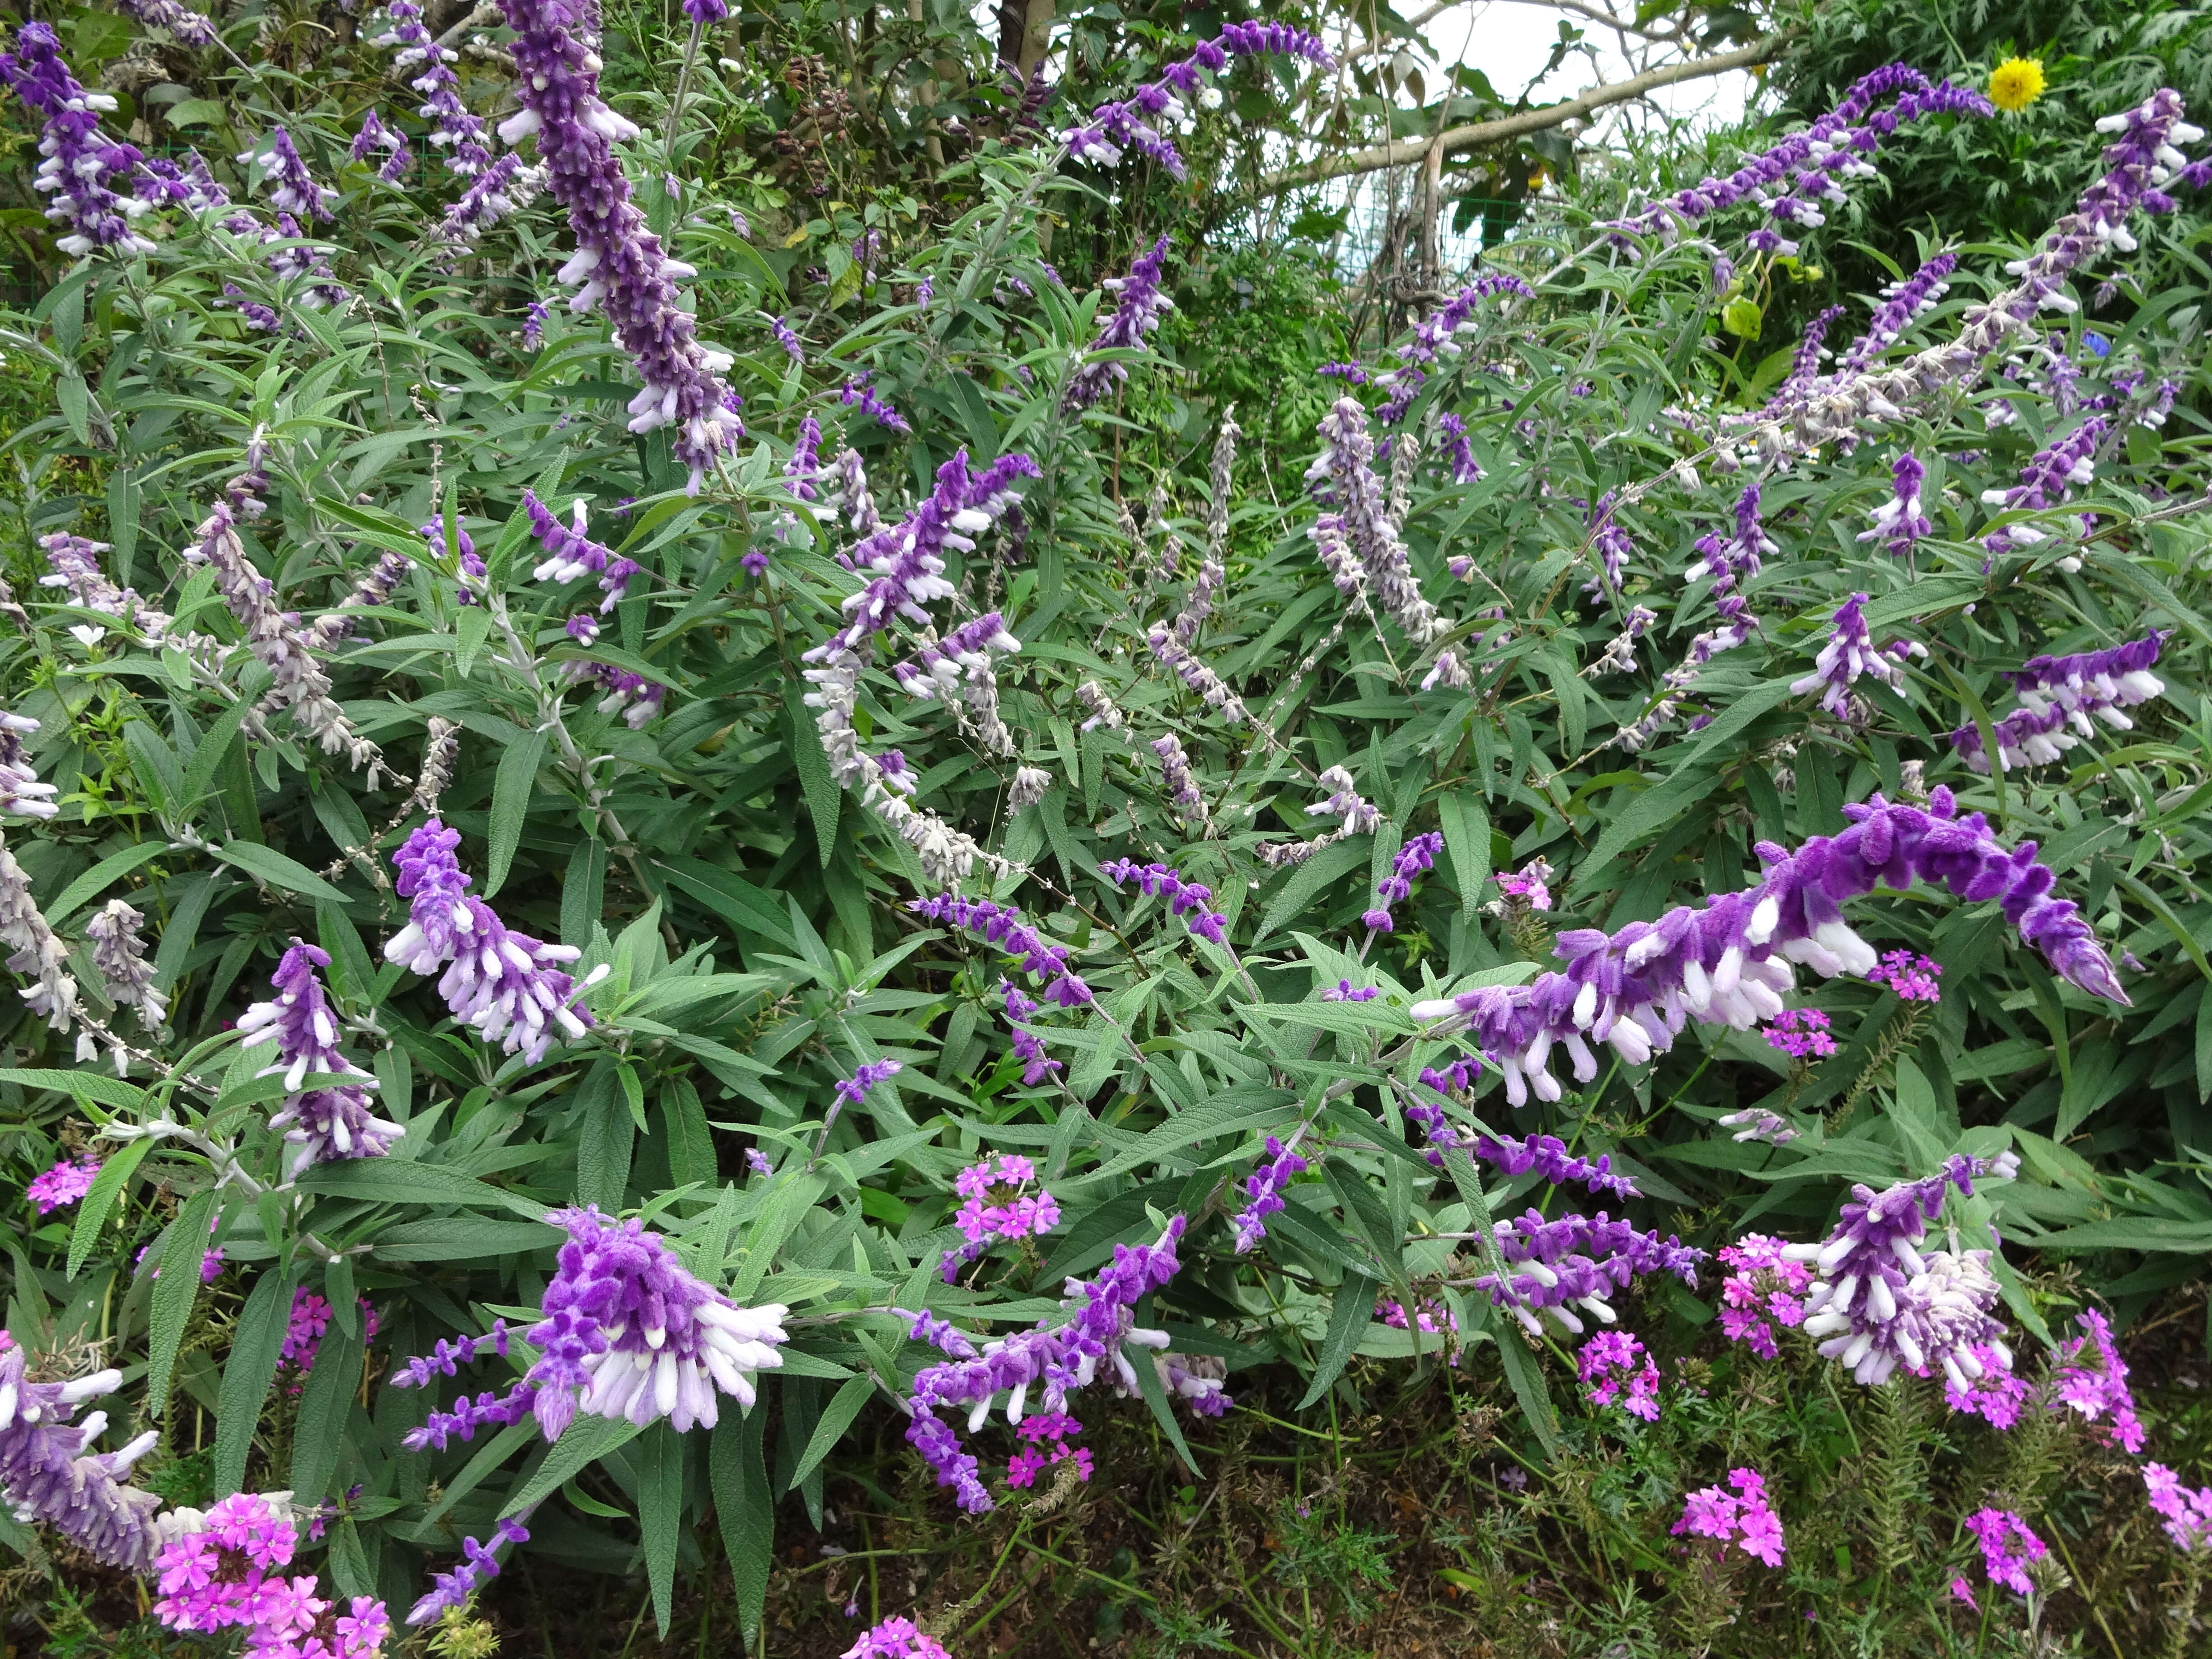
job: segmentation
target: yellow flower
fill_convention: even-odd
[[[2040,59],[2013,58],[2000,64],[1991,74],[1988,94],[1996,107],[2009,112],[2019,112],[2040,98],[2046,83]]]

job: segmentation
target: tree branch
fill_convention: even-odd
[[[1447,152],[1465,150],[1544,131],[1578,119],[1606,106],[1638,98],[1659,88],[1751,67],[1774,58],[1796,32],[1790,29],[1736,51],[1655,69],[1618,82],[1599,85],[1576,97],[1554,105],[1484,122],[1447,129],[1437,137],[1401,141],[1322,160],[1262,176],[1256,193],[1268,195],[1334,178],[1382,170],[1421,160],[1433,145]]]

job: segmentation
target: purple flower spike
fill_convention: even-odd
[[[534,136],[551,194],[568,216],[579,249],[562,270],[564,280],[581,284],[570,307],[579,312],[602,304],[621,343],[634,359],[645,386],[629,406],[634,433],[672,427],[674,459],[690,470],[689,489],[695,494],[718,459],[744,434],[735,395],[719,376],[726,361],[697,343],[694,319],[678,305],[675,281],[693,274],[691,268],[668,258],[636,205],[611,143],[635,137],[637,130],[599,98],[599,9],[594,0],[502,0],[523,109],[501,124],[500,135],[511,145]]]
[[[404,1133],[401,1125],[374,1115],[369,1095],[378,1085],[374,1078],[337,1052],[338,1023],[318,972],[330,964],[327,952],[295,939],[271,978],[278,995],[250,1006],[236,1022],[246,1048],[273,1041],[277,1044],[277,1060],[257,1075],[284,1077],[289,1097],[270,1121],[295,1149],[287,1166],[291,1177],[316,1163],[385,1156]],[[310,1073],[343,1077],[357,1081],[302,1091],[300,1085]]]
[[[872,1088],[896,1075],[903,1069],[902,1063],[895,1060],[861,1064],[852,1077],[839,1080],[835,1086],[835,1091],[845,1103],[859,1107]]]
[[[1146,896],[1167,898],[1171,913],[1184,918],[1192,933],[1226,950],[1226,915],[1209,910],[1214,896],[1211,889],[1200,884],[1185,881],[1175,868],[1158,863],[1141,866],[1125,858],[1100,866],[1100,874],[1117,887],[1125,881],[1135,881]]]
[[[665,1415],[679,1434],[718,1421],[717,1390],[750,1407],[756,1398],[753,1373],[781,1366],[783,1304],[744,1309],[685,1270],[666,1243],[635,1219],[617,1223],[592,1206],[560,1212],[548,1218],[570,1235],[542,1301],[543,1319],[525,1334],[542,1355],[523,1382],[536,1391],[532,1407],[547,1439],[558,1437],[578,1412],[644,1425]]]
[[[869,375],[864,374],[848,381],[841,390],[840,399],[845,405],[855,407],[881,427],[894,433],[903,434],[912,432],[910,425],[892,404],[874,390]]]
[[[1912,453],[1899,453],[1893,465],[1893,492],[1891,499],[1876,508],[1872,515],[1873,527],[1858,534],[1857,541],[1879,541],[1884,552],[1900,557],[1910,555],[1919,540],[1933,533],[1933,524],[1923,510],[1921,490],[1926,470]]]
[[[386,125],[374,108],[367,112],[348,152],[355,161],[369,161],[376,152],[382,151],[387,157],[378,175],[386,182],[396,182],[404,178],[414,161],[403,133]]]
[[[1441,832],[1430,832],[1414,836],[1403,844],[1395,859],[1390,874],[1376,888],[1382,903],[1363,914],[1361,924],[1371,932],[1389,933],[1393,931],[1391,908],[1410,896],[1412,878],[1433,868],[1437,855],[1443,845]]]
[[[455,1018],[477,1028],[483,1038],[537,1064],[556,1042],[582,1039],[594,1021],[576,999],[607,972],[604,965],[580,984],[558,967],[581,954],[575,947],[549,945],[508,929],[485,902],[465,893],[472,878],[461,872],[453,853],[459,836],[434,817],[412,834],[394,857],[398,896],[412,900],[410,922],[386,944],[386,957],[423,975],[447,963],[438,989]]]
[[[2009,676],[2022,707],[1994,725],[2000,766],[2006,769],[2056,763],[2081,738],[2098,735],[2097,721],[2116,731],[2131,730],[2135,722],[2121,711],[2162,695],[2165,686],[2153,672],[2166,634],[2156,629],[2144,638],[2100,651],[2062,657],[2039,656]],[[1990,766],[1978,727],[1969,724],[1951,732],[1950,742],[1972,770],[1986,775]]]
[[[0,76],[27,108],[36,111],[46,121],[33,187],[54,198],[45,216],[66,231],[56,242],[63,252],[79,258],[103,247],[124,252],[150,252],[155,245],[131,228],[149,204],[137,195],[137,173],[143,158],[135,146],[106,140],[100,132],[100,116],[118,107],[109,94],[89,92],[76,79],[60,54],[58,38],[48,23],[30,21],[16,32],[14,52],[0,55]]]
[[[1861,610],[1870,596],[1862,592],[1852,594],[1833,614],[1829,638],[1817,656],[1814,672],[1792,683],[1791,692],[1800,695],[1819,690],[1822,694],[1822,707],[1835,718],[1850,725],[1863,725],[1870,717],[1851,688],[1863,673],[1898,691],[1903,688],[1902,658],[1912,655],[1926,657],[1926,647],[1912,641],[1898,641],[1877,650]]]
[[[2005,1327],[1990,1313],[2000,1296],[1986,1250],[1920,1250],[1929,1224],[1941,1215],[1948,1188],[1970,1194],[1976,1176],[2007,1174],[2011,1165],[1960,1155],[1954,1156],[1936,1176],[1896,1184],[1880,1193],[1856,1184],[1832,1236],[1820,1245],[1790,1245],[1781,1254],[1787,1260],[1811,1264],[1818,1276],[1803,1304],[1805,1333],[1819,1340],[1819,1352],[1846,1367],[1863,1385],[1879,1385],[1900,1366],[1917,1376],[1941,1370],[1953,1387],[1964,1391],[1989,1372],[1986,1354],[2005,1372],[2012,1370],[2012,1356],[2002,1340]]]
[[[1096,352],[1139,348],[1173,305],[1160,284],[1170,240],[1164,233],[1149,252],[1135,260],[1127,277],[1107,279],[1101,287],[1115,296],[1115,307],[1067,382],[1061,403],[1064,413],[1077,414],[1097,404],[1127,379],[1127,364],[1118,361],[1097,361]]]
[[[1694,1288],[1697,1264],[1705,1257],[1703,1251],[1681,1245],[1677,1238],[1639,1231],[1626,1220],[1613,1221],[1601,1211],[1594,1218],[1571,1214],[1551,1221],[1533,1208],[1516,1218],[1499,1218],[1494,1224],[1495,1239],[1506,1268],[1505,1274],[1486,1273],[1474,1282],[1498,1306],[1508,1309],[1533,1334],[1542,1332],[1537,1313],[1548,1312],[1562,1330],[1578,1336],[1585,1331],[1583,1315],[1611,1325],[1617,1316],[1607,1297],[1638,1277],[1670,1271]]]
[[[435,1620],[447,1610],[465,1607],[477,1589],[501,1571],[495,1553],[501,1544],[518,1545],[528,1541],[530,1534],[518,1517],[504,1517],[498,1522],[496,1532],[488,1545],[469,1537],[463,1540],[464,1565],[448,1572],[434,1575],[434,1589],[417,1601],[408,1615],[406,1624],[418,1627]]]
[[[1617,230],[1659,234],[1670,240],[1700,219],[1750,199],[1759,204],[1774,226],[1817,226],[1825,221],[1814,202],[1846,200],[1841,180],[1874,176],[1869,158],[1900,126],[1936,113],[1990,115],[1993,107],[1979,93],[1944,83],[1932,86],[1917,70],[1893,64],[1864,76],[1849,89],[1837,107],[1725,178],[1709,178],[1617,224]],[[1764,227],[1746,240],[1754,248],[1785,255],[1796,252],[1797,245],[1776,230]],[[1895,101],[1883,110],[1874,106],[1894,95]]]
[[[1280,1193],[1294,1176],[1310,1168],[1308,1159],[1285,1148],[1275,1136],[1266,1138],[1263,1157],[1244,1184],[1249,1203],[1234,1218],[1237,1253],[1246,1254],[1257,1247],[1266,1237],[1266,1218],[1285,1208],[1285,1201]]]
[[[417,0],[389,0],[386,8],[392,29],[374,40],[378,46],[398,46],[392,64],[426,100],[415,112],[430,124],[429,143],[446,157],[448,168],[459,177],[474,178],[494,162],[484,122],[467,109],[461,98],[460,82],[453,65],[459,60],[456,50],[440,46],[427,26]]]
[[[191,9],[177,0],[118,0],[118,9],[149,26],[166,29],[180,45],[202,49],[216,44],[219,36],[215,25],[207,16]]]
[[[1070,954],[1066,948],[1049,942],[1022,920],[1019,910],[987,900],[969,900],[956,893],[909,901],[907,908],[915,914],[972,934],[1012,957],[1019,958],[1022,971],[1043,981],[1042,1000],[1066,1007],[1085,1005],[1092,1000],[1090,989],[1069,968]],[[1036,1006],[1031,1002],[1018,1018],[1023,1018]]]
[[[329,204],[337,198],[337,190],[319,185],[313,177],[286,129],[280,126],[271,130],[266,157],[257,149],[250,149],[236,158],[244,164],[264,159],[269,169],[264,179],[270,204],[280,212],[325,222],[335,217]]]
[[[1232,23],[1212,40],[1200,43],[1188,58],[1165,65],[1158,82],[1139,85],[1127,100],[1109,102],[1094,108],[1087,123],[1063,132],[1061,139],[1075,159],[1111,167],[1129,150],[1158,162],[1178,180],[1186,176],[1182,157],[1161,130],[1179,124],[1188,114],[1186,97],[1211,110],[1223,101],[1218,88],[1202,80],[1201,72],[1218,76],[1227,69],[1231,55],[1276,54],[1296,57],[1325,68],[1334,62],[1317,35],[1279,23]]]
[[[1759,887],[1671,910],[1654,922],[1632,922],[1615,933],[1569,929],[1555,945],[1568,967],[1518,988],[1491,987],[1413,1006],[1417,1020],[1449,1019],[1498,1061],[1510,1103],[1560,1098],[1561,1088],[1547,1066],[1553,1047],[1565,1048],[1579,1082],[1594,1080],[1598,1068],[1591,1042],[1608,1042],[1631,1065],[1667,1048],[1689,1020],[1747,1030],[1782,1013],[1796,963],[1826,976],[1867,973],[1880,957],[1844,921],[1841,904],[1883,884],[1899,890],[1917,880],[1942,884],[1968,902],[1995,899],[2026,943],[2039,951],[2061,975],[2088,994],[2127,1005],[2116,971],[2074,904],[2050,897],[2057,875],[2035,860],[2033,842],[2009,850],[1997,842],[1980,813],[1960,817],[1951,792],[1938,787],[1926,809],[1890,805],[1881,797],[1843,809],[1851,825],[1836,837],[1815,837],[1794,854],[1770,842],[1756,848],[1768,869]]]
[[[1609,1156],[1602,1154],[1594,1161],[1572,1155],[1564,1142],[1553,1135],[1532,1133],[1521,1142],[1502,1141],[1486,1133],[1476,1138],[1472,1149],[1476,1155],[1513,1177],[1535,1171],[1553,1185],[1583,1184],[1591,1193],[1607,1192],[1624,1200],[1640,1194],[1632,1178],[1612,1172]]]
[[[1018,1423],[1034,1387],[1043,1411],[1065,1413],[1069,1395],[1106,1372],[1133,1395],[1139,1387],[1125,1345],[1165,1348],[1166,1334],[1136,1329],[1133,1306],[1148,1293],[1167,1285],[1180,1268],[1175,1249],[1186,1229],[1185,1218],[1177,1214],[1155,1245],[1115,1245],[1113,1262],[1091,1281],[1068,1280],[1063,1321],[990,1340],[975,1358],[942,1362],[921,1371],[908,1406],[911,1419],[906,1438],[934,1469],[939,1485],[954,1488],[961,1508],[973,1515],[988,1512],[995,1507],[980,1477],[978,1460],[964,1449],[945,1414],[963,1415],[972,1430],[981,1428],[999,1395],[1006,1394],[1008,1420]],[[1139,1363],[1156,1363],[1146,1352]]]

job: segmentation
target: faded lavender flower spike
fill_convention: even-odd
[[[60,811],[50,798],[58,793],[58,786],[39,781],[24,746],[23,738],[40,729],[37,720],[0,710],[0,814],[36,820],[51,819]]]
[[[569,216],[579,249],[562,269],[562,280],[581,284],[570,306],[579,312],[602,304],[624,349],[634,358],[645,386],[629,406],[634,433],[672,426],[674,457],[690,469],[689,491],[696,494],[707,471],[744,433],[734,393],[720,377],[729,359],[699,344],[693,317],[678,306],[675,281],[694,274],[692,268],[668,258],[635,204],[611,144],[635,137],[638,130],[599,98],[599,8],[594,0],[502,0],[506,21],[517,36],[511,45],[522,110],[500,125],[500,136],[512,145],[534,136],[553,196]]]
[[[202,49],[216,44],[219,37],[215,26],[207,16],[190,9],[178,0],[118,0],[118,9],[149,26],[166,29],[179,44]]]
[[[145,917],[119,897],[108,902],[85,925],[86,937],[92,942],[91,957],[110,998],[120,1007],[133,1008],[142,1029],[149,1033],[160,1031],[166,1018],[167,998],[154,984],[155,967],[146,957],[141,933]]]
[[[159,1431],[149,1430],[115,1452],[93,1455],[85,1449],[106,1431],[107,1413],[97,1410],[76,1425],[70,1423],[79,1404],[118,1388],[122,1374],[111,1369],[68,1382],[33,1382],[27,1375],[27,1353],[4,1332],[0,1332],[0,1487],[21,1519],[51,1524],[100,1563],[139,1573],[149,1571],[160,1539],[155,1519],[162,1502],[155,1494],[122,1484],[131,1464],[159,1442]]]
[[[15,947],[5,963],[13,973],[34,978],[38,982],[19,993],[27,1008],[58,1034],[67,1034],[82,1017],[77,981],[68,970],[69,951],[66,944],[56,934],[33,899],[30,879],[3,844],[0,846],[0,941]],[[98,1048],[89,1027],[78,1029],[76,1054],[82,1062],[97,1058]]]

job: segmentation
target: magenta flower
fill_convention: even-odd
[[[2047,1553],[2047,1547],[2015,1512],[1985,1507],[1966,1519],[1965,1527],[1979,1542],[1989,1581],[2025,1597],[2035,1589],[2026,1569]]]
[[[2142,1451],[2147,1437],[2126,1382],[2130,1369],[2120,1355],[2105,1316],[2094,1310],[2085,1310],[2075,1316],[2085,1334],[2060,1342],[2057,1352],[2058,1367],[2056,1372],[2059,1398],[2069,1407],[2097,1425],[2097,1437],[2135,1455]]]
[[[1048,1232],[1060,1220],[1058,1200],[1039,1184],[1032,1161],[1020,1155],[1002,1153],[963,1170],[956,1181],[956,1190],[965,1200],[953,1218],[967,1243],[958,1250],[948,1252],[941,1272],[945,1283],[954,1283],[961,1268],[978,1258],[994,1241],[1014,1241]]]
[[[2158,1462],[2146,1463],[2143,1473],[2149,1505],[2161,1517],[2166,1534],[2178,1548],[2192,1553],[2212,1546],[2212,1487],[2192,1490],[2182,1486],[2174,1471]]]
[[[842,1659],[951,1659],[946,1649],[936,1638],[921,1632],[909,1619],[894,1616],[863,1632],[853,1646],[847,1650]]]
[[[1016,1428],[1019,1437],[1028,1444],[1010,1461],[1008,1477],[1010,1486],[1019,1488],[1033,1487],[1039,1474],[1066,1461],[1073,1462],[1079,1480],[1087,1482],[1094,1471],[1093,1454],[1089,1448],[1072,1449],[1066,1443],[1070,1437],[1081,1432],[1084,1425],[1062,1412],[1048,1412],[1026,1416]]]
[[[1830,1031],[1829,1016],[1819,1009],[1801,1007],[1785,1010],[1761,1031],[1770,1047],[1796,1059],[1808,1060],[1828,1057],[1838,1050]]]
[[[1500,891],[1506,898],[1524,902],[1529,910],[1539,912],[1548,911],[1552,906],[1552,896],[1547,884],[1553,873],[1547,861],[1540,857],[1533,860],[1520,871],[1500,873],[1496,879]]]
[[[89,1192],[101,1165],[87,1153],[80,1153],[72,1158],[65,1158],[32,1179],[26,1187],[26,1198],[34,1204],[41,1217],[56,1209],[76,1203]]]
[[[1811,1267],[1786,1255],[1784,1241],[1760,1234],[1747,1234],[1717,1251],[1719,1261],[1735,1270],[1723,1280],[1719,1320],[1729,1340],[1743,1343],[1761,1358],[1772,1360],[1779,1355],[1771,1320],[1787,1328],[1802,1325],[1806,1316],[1804,1299],[1814,1279]]]
[[[1866,973],[1869,981],[1887,985],[1900,1000],[1933,1004],[1942,1000],[1938,981],[1943,970],[1941,964],[1926,957],[1903,951],[1885,953],[1878,964]]]
[[[1590,1389],[1587,1397],[1591,1404],[1606,1407],[1619,1400],[1623,1410],[1646,1421],[1657,1420],[1660,1373],[1638,1338],[1631,1334],[1610,1331],[1595,1334],[1577,1354],[1578,1377]]]
[[[1780,1522],[1769,1504],[1763,1477],[1752,1468],[1732,1469],[1728,1480],[1734,1492],[1718,1485],[1689,1493],[1681,1518],[1670,1529],[1674,1534],[1707,1537],[1720,1540],[1723,1552],[1730,1543],[1770,1567],[1778,1567],[1786,1547]]]

